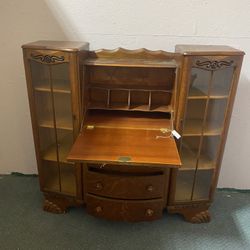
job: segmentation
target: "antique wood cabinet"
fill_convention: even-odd
[[[164,209],[171,213],[181,213],[187,221],[195,223],[207,222],[211,219],[208,211],[216,187],[241,66],[244,52],[225,46],[176,45],[176,53],[160,51],[150,51],[145,49],[129,50],[124,49],[89,51],[87,43],[38,41],[23,46],[24,58],[33,130],[41,189],[45,196],[44,210],[58,213],[65,212],[69,206],[79,206],[85,204],[89,214],[107,219],[131,221],[153,220],[160,218]],[[175,130],[182,136],[178,140],[174,138]]]

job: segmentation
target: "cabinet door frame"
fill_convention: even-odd
[[[181,79],[181,87],[179,93],[179,104],[178,108],[176,125],[176,129],[181,135],[183,132],[183,124],[185,117],[186,110],[188,98],[187,98],[191,81],[191,76],[192,68],[199,68],[213,71],[222,69],[226,67],[233,67],[234,70],[231,82],[230,90],[228,95],[228,99],[225,110],[225,114],[222,128],[221,137],[218,148],[218,152],[213,175],[211,183],[210,188],[208,199],[200,200],[175,201],[176,183],[178,171],[184,171],[182,170],[171,170],[171,188],[169,198],[169,204],[179,204],[188,203],[207,202],[213,200],[213,195],[217,185],[220,169],[228,131],[232,110],[239,78],[243,57],[242,55],[238,55],[234,56],[230,55],[215,56],[207,55],[209,56],[204,55],[202,56],[184,56],[183,61],[183,67]],[[195,178],[194,176],[193,184],[193,188],[192,193],[194,192]],[[178,147],[182,144],[178,141]]]
[[[35,100],[32,77],[31,66],[30,61],[34,61],[42,64],[49,65],[55,65],[63,63],[67,63],[68,65],[71,96],[72,121],[73,125],[73,139],[75,139],[80,129],[80,87],[79,64],[79,52],[69,52],[53,50],[33,49],[23,48],[23,55],[27,86],[29,102],[33,135],[34,140],[36,157],[39,176],[40,189],[44,192],[48,192],[49,191],[44,189],[45,183],[42,168],[42,159],[39,142],[38,123],[36,115]],[[75,164],[76,165],[71,167],[75,168],[76,192],[76,197],[82,201],[82,195],[81,180],[79,176],[81,176],[81,168],[80,164]],[[60,163],[57,161],[58,165]]]

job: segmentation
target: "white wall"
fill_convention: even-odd
[[[21,47],[24,43],[42,39],[55,40],[77,40],[90,42],[91,49],[104,48],[114,48],[119,46],[132,49],[143,47],[150,49],[160,49],[173,51],[174,45],[179,43],[208,44],[226,44],[244,50],[246,54],[235,104],[219,182],[220,187],[250,188],[249,176],[250,172],[250,121],[249,117],[250,111],[250,87],[249,83],[250,71],[248,64],[250,52],[250,0],[237,1],[229,0],[175,0],[127,0],[121,1],[109,0],[105,1],[101,0],[14,0],[10,1],[2,0],[0,4],[0,29],[1,33],[0,46],[1,53],[0,62],[1,81],[0,86],[0,108],[1,120],[0,139],[0,173],[8,173],[14,171],[26,173],[36,173],[36,167],[25,81],[22,59]]]

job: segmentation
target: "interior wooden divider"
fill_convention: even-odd
[[[171,112],[171,105],[172,91],[165,90],[141,89],[112,88],[93,87],[89,87],[90,94],[89,105],[89,109],[108,109],[129,110],[134,111],[132,110],[150,111],[167,112]]]
[[[149,110],[149,91],[145,90],[130,90],[130,109],[133,110],[133,109],[137,110]]]
[[[129,105],[128,101],[129,97],[129,90],[117,89],[110,89],[110,95],[109,104],[109,108],[114,109],[116,108],[121,109],[129,109]]]

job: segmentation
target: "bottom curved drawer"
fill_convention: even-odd
[[[104,218],[112,220],[129,221],[149,221],[161,218],[163,209],[163,204],[164,204],[162,199],[146,200],[141,201],[121,200],[111,199],[99,197],[94,195],[87,195],[86,200],[86,204],[88,213],[95,216]]]

